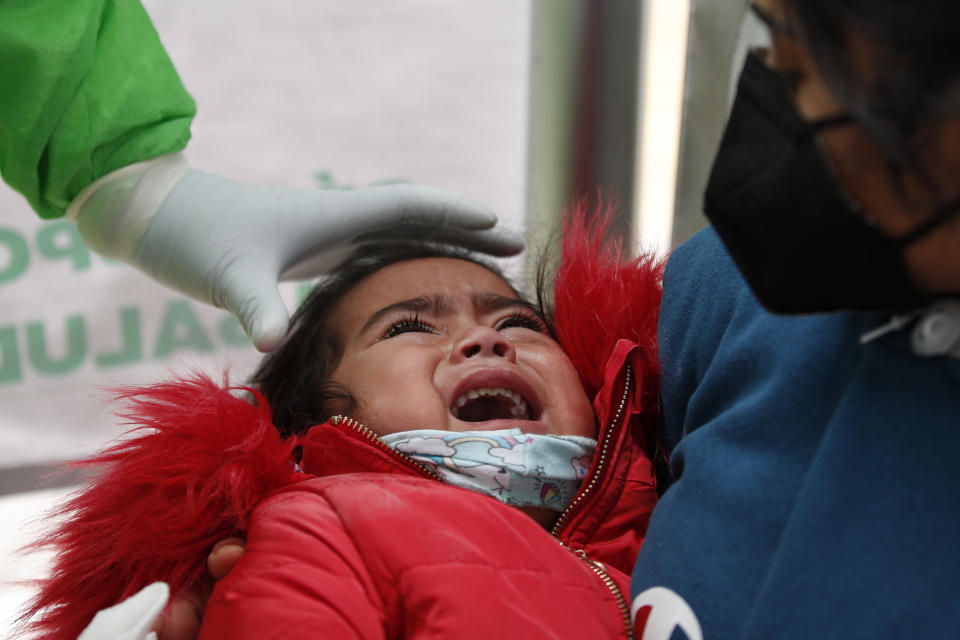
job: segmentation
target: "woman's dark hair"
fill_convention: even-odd
[[[439,257],[466,260],[482,266],[503,279],[517,296],[522,297],[498,268],[481,260],[464,250],[447,245],[418,242],[372,244],[361,246],[326,278],[321,280],[291,318],[290,326],[282,344],[264,358],[249,382],[264,395],[270,404],[274,423],[284,437],[301,432],[340,413],[347,414],[353,407],[353,399],[348,389],[331,381],[330,376],[339,364],[344,348],[339,335],[328,326],[331,315],[344,296],[365,278],[392,264],[417,259]]]
[[[956,0],[786,0],[789,28],[796,33],[810,52],[829,86],[843,106],[866,128],[882,147],[895,174],[909,167],[923,177],[926,173],[921,152],[924,140],[917,138],[924,126],[960,112],[960,3]],[[851,34],[862,36],[874,49],[876,65],[874,77],[865,77],[862,69],[856,68],[850,45]]]

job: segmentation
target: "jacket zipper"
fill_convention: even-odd
[[[598,445],[599,462],[586,487],[581,490],[561,514],[551,530],[551,534],[556,536],[568,522],[571,514],[595,488],[607,462],[611,443],[616,432],[616,426],[622,418],[630,392],[632,379],[632,370],[629,363],[626,368],[625,380],[623,393],[616,412],[605,433],[602,441]]]
[[[615,598],[619,609],[626,632],[626,636],[627,640],[634,640],[634,631],[628,604],[620,589],[615,582],[610,576],[602,564],[589,558],[584,550],[574,550],[561,542],[560,543],[563,547],[585,562],[590,569],[602,580]]]
[[[632,384],[632,371],[628,363],[626,370],[624,389],[616,412],[605,433],[602,442],[598,445],[599,461],[595,471],[586,487],[581,490],[574,499],[561,514],[551,530],[551,534],[556,537],[569,520],[570,515],[594,490],[609,458],[610,446],[616,431],[616,427],[622,418],[624,413]],[[601,563],[591,560],[584,550],[573,550],[561,541],[561,545],[573,553],[586,563],[590,568],[605,584],[616,600],[625,627],[628,640],[632,640],[634,636],[633,626],[627,601],[620,589],[606,571]]]
[[[396,459],[398,459],[426,477],[437,480],[442,481],[442,477],[427,466],[407,455],[394,449],[388,445],[373,431],[357,421],[351,418],[342,415],[338,415],[330,418],[330,422],[335,425],[346,425],[361,435],[369,442]]]

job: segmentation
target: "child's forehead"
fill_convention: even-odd
[[[516,298],[516,294],[502,276],[479,264],[463,259],[444,257],[430,257],[403,261],[386,266],[361,281],[348,295],[358,294],[354,297],[367,297],[371,296],[402,299],[424,295],[454,295],[459,294],[472,295],[478,292],[486,292]]]
[[[350,326],[365,322],[373,314],[388,306],[415,299],[443,299],[449,308],[461,305],[477,306],[477,301],[494,298],[505,298],[522,301],[502,276],[479,264],[466,260],[444,257],[430,257],[402,261],[387,266],[366,277],[350,290],[339,303],[334,314],[335,323],[343,330],[349,330]]]

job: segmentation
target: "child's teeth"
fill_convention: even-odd
[[[501,396],[510,400],[513,404],[509,411],[513,417],[521,417],[528,419],[530,415],[530,409],[524,398],[518,393],[508,389],[502,388],[476,388],[478,389],[468,391],[457,398],[451,411],[455,417],[459,415],[459,410],[463,407],[470,401],[482,397]]]

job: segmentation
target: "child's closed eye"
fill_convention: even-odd
[[[515,313],[501,320],[497,323],[496,328],[499,331],[509,328],[516,327],[528,329],[541,333],[547,333],[547,328],[544,322],[537,316],[533,314]]]
[[[418,313],[416,316],[405,316],[398,319],[392,323],[388,330],[384,334],[382,339],[388,339],[404,333],[415,332],[426,332],[433,333],[437,331],[434,328],[422,321]]]
[[[389,339],[405,333],[440,333],[437,328],[422,319],[420,314],[401,316],[392,322],[381,339]],[[531,312],[527,313],[518,311],[496,322],[493,328],[499,331],[512,328],[521,328],[530,330],[540,333],[548,333],[546,323],[538,316]]]

